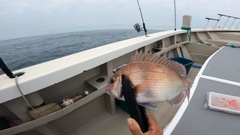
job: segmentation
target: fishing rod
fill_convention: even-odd
[[[138,0],[137,1],[138,5],[141,16],[142,21],[143,25],[144,33],[145,31],[145,35],[147,38],[147,31],[146,27],[143,16],[140,5]],[[136,28],[134,29],[138,31],[137,32],[143,31],[142,30],[141,26],[137,23],[132,27]]]
[[[174,29],[176,32],[176,1],[174,0],[174,27],[175,25]]]

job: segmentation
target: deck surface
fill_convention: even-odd
[[[217,111],[212,110],[208,108],[204,108],[205,101],[208,92],[214,92],[236,96],[240,96],[240,85],[239,80],[240,82],[239,73],[240,65],[235,63],[239,63],[240,49],[236,48],[224,47],[211,58],[204,69],[202,75],[199,71],[198,77],[200,78],[192,98],[187,108],[179,121],[173,131],[171,135],[211,135],[222,134],[235,135],[240,133],[240,127],[239,129],[240,121],[240,116],[238,115]]]
[[[237,48],[225,47],[222,50],[215,54],[215,55],[209,62],[206,67],[204,71],[203,70],[203,75],[214,77],[227,80],[238,82],[240,82],[240,61],[240,49]]]

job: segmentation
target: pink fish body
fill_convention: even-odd
[[[153,54],[149,54],[140,52],[140,53],[136,52],[132,59],[131,63],[125,66],[115,73],[115,74],[110,80],[106,88],[106,92],[118,98],[122,97],[122,90],[121,75],[124,74],[131,85],[134,93],[136,95],[136,99],[138,103],[161,102],[166,101],[172,105],[178,105],[184,100],[187,95],[189,97],[190,90],[189,92],[190,83],[182,79],[181,76],[185,76],[186,72],[185,67],[181,64]]]

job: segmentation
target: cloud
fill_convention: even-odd
[[[142,24],[142,21],[136,0],[128,1],[130,0],[56,0],[0,0],[0,40],[3,39],[34,35],[44,34],[48,31],[52,33],[57,32],[66,32],[74,30],[85,30],[98,28],[107,29],[117,28],[132,29],[132,25],[136,23]],[[187,14],[192,16],[192,27],[196,28],[203,27],[206,22],[205,17],[209,17],[218,18],[218,13],[223,13],[235,16],[240,18],[240,14],[238,11],[238,5],[240,5],[240,0],[234,0],[223,1],[215,0],[200,0],[196,1],[190,0],[176,0],[177,10],[177,27],[180,28],[182,24],[182,16]],[[141,7],[144,19],[148,29],[172,29],[174,22],[174,15],[173,0],[139,0]],[[224,18],[219,24],[219,25],[223,25]],[[237,24],[238,20],[234,23]]]

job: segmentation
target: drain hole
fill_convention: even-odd
[[[95,81],[99,83],[106,81],[105,80],[105,78],[99,78]]]

